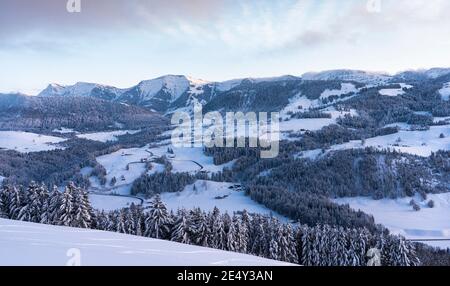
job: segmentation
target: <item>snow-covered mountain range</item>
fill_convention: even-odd
[[[244,78],[218,82],[205,81],[182,75],[168,75],[148,80],[143,80],[136,85],[128,88],[121,88],[93,83],[79,82],[73,85],[65,86],[57,84],[51,84],[37,95],[41,97],[93,97],[123,103],[141,106],[156,111],[166,113],[181,108],[189,107],[195,102],[208,103],[218,95],[226,93],[231,93],[235,90],[246,90],[250,87],[254,87],[261,84],[271,85],[281,82],[333,81],[346,82],[352,82],[367,85],[380,85],[401,82],[411,82],[431,80],[450,74],[450,69],[444,68],[435,68],[427,70],[406,71],[393,75],[355,70],[333,70],[314,73],[312,72],[306,73],[299,77],[289,75],[269,78]]]

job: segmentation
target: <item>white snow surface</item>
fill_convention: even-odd
[[[104,142],[105,143],[109,141],[116,141],[119,139],[116,137],[128,134],[134,134],[139,132],[139,130],[118,130],[116,131],[111,131],[99,132],[91,133],[77,134],[76,136],[80,138],[86,139],[94,141]]]
[[[315,131],[319,130],[326,126],[333,124],[335,124],[337,119],[344,116],[348,114],[355,116],[357,115],[356,110],[344,111],[338,111],[333,107],[328,107],[321,110],[322,112],[330,114],[332,118],[299,118],[301,119],[294,118],[287,121],[284,120],[280,122],[280,131],[285,132],[294,131],[292,132],[300,131],[304,130]],[[303,97],[296,103],[304,101],[307,103]]]
[[[411,89],[413,86],[402,83],[400,83],[400,88],[382,89],[379,92],[379,94],[387,96],[397,96],[405,94],[404,88],[405,89]]]
[[[385,149],[389,148],[401,152],[426,157],[430,156],[432,152],[435,152],[441,150],[450,150],[450,125],[444,125],[442,126],[431,126],[429,130],[423,131],[410,131],[400,130],[398,133],[366,139],[365,145],[361,145],[361,140],[353,141],[346,143],[332,146],[330,150],[343,150],[357,148],[374,147],[380,149]],[[445,138],[439,138],[441,133],[444,134]],[[401,140],[397,141],[399,137]]]
[[[0,219],[0,265],[5,266],[58,266],[73,265],[73,253],[79,253],[79,265],[84,266],[280,266],[288,264],[253,256],[166,241],[109,232],[46,225]]]
[[[341,83],[341,89],[333,90],[328,89],[326,90],[322,93],[320,98],[322,99],[327,98],[331,96],[338,96],[351,93],[356,93],[359,91],[355,86],[354,84],[348,83]]]
[[[63,134],[78,133],[78,132],[74,130],[69,128],[62,127],[57,129],[52,130],[52,132],[57,133]]]
[[[25,153],[45,151],[60,149],[64,149],[63,147],[55,145],[67,140],[64,138],[44,135],[33,133],[17,131],[0,131],[0,149],[5,149],[14,150],[18,152]]]
[[[203,180],[198,180],[193,184],[185,187],[183,191],[179,193],[165,193],[161,194],[162,201],[165,203],[168,208],[175,211],[180,208],[192,209],[198,207],[206,211],[212,211],[216,206],[222,213],[227,212],[231,214],[235,212],[246,210],[250,213],[256,213],[266,215],[272,215],[287,223],[288,219],[255,202],[245,195],[244,191],[239,189],[230,189],[229,187],[236,185],[232,183],[207,181]],[[196,190],[194,190],[194,184],[195,186]]]
[[[155,79],[147,80],[140,82],[138,85],[145,99],[150,99],[154,97],[160,90],[164,90],[172,95],[171,101],[175,100],[188,90],[190,86],[190,80],[184,76],[180,75],[167,75]]]
[[[420,212],[414,211],[410,205],[411,198],[389,199],[375,200],[365,197],[345,198],[335,199],[334,201],[339,204],[349,204],[353,209],[362,211],[374,216],[376,223],[380,223],[387,227],[390,231],[396,234],[400,234],[409,239],[450,239],[450,193],[444,193],[442,194],[427,194],[427,200],[423,201],[417,197],[414,198],[421,208]],[[440,247],[450,247],[450,241],[426,242],[429,244]],[[435,204],[435,208],[430,208],[426,205],[429,200],[433,200]]]
[[[136,206],[140,204],[140,200],[135,198],[110,195],[89,194],[89,200],[93,208],[100,210],[109,211],[116,210],[129,207],[133,202]]]
[[[114,87],[93,83],[79,82],[73,85],[67,86],[56,84],[55,83],[51,84],[37,96],[69,96],[73,97],[75,96],[86,97],[91,95],[91,93],[95,88],[100,89],[106,89],[118,96],[123,90]]]
[[[188,172],[194,174],[200,171],[211,173],[215,173],[221,171],[226,167],[231,168],[233,161],[222,165],[214,165],[213,158],[203,155],[203,148],[176,148],[169,144],[165,144],[160,146],[151,148],[148,145],[141,148],[137,148],[121,149],[112,153],[97,157],[96,161],[106,169],[107,173],[106,177],[107,183],[105,187],[101,186],[96,178],[90,177],[93,190],[108,191],[118,194],[127,195],[130,193],[132,183],[146,172],[150,174],[157,172],[162,172],[164,169],[162,165],[153,162],[156,158],[165,156],[173,166],[172,173]],[[118,180],[114,187],[110,187],[109,183],[114,176]],[[146,168],[147,162],[152,164],[152,167],[148,172]],[[173,155],[167,152],[169,147],[173,149]]]

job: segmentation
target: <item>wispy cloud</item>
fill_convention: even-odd
[[[27,71],[27,81],[31,78],[41,86],[47,81],[60,81],[69,82],[82,76],[85,81],[102,81],[114,84],[118,81],[125,85],[148,76],[164,73],[193,73],[201,77],[215,80],[239,76],[267,76],[286,73],[299,74],[312,69],[347,68],[386,70],[390,72],[412,67],[449,66],[450,32],[450,0],[378,0],[381,4],[379,14],[366,8],[369,0],[146,0],[82,0],[82,12],[71,14],[66,11],[67,0],[0,0],[0,62],[10,66],[9,71],[25,66]],[[1,79],[7,79],[13,88],[25,81],[10,73],[0,74]],[[49,62],[53,66],[52,70],[41,72]],[[20,74],[25,76],[23,67]]]

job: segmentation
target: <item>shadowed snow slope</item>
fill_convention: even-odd
[[[80,264],[84,266],[100,265],[105,266],[114,266],[118,265],[131,266],[196,266],[200,265],[237,266],[254,266],[287,265],[284,263],[248,255],[222,251],[160,240],[108,232],[45,225],[0,219],[0,265],[63,266],[73,260],[73,253],[80,253]]]

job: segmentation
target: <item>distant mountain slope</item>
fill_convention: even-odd
[[[279,266],[288,264],[254,256],[235,253],[153,239],[116,233],[74,228],[53,226],[0,219],[0,265],[7,266],[66,266],[78,262],[83,266]],[[73,255],[80,254],[78,261]]]
[[[7,95],[0,95],[0,129],[38,129],[51,130],[62,127],[70,128],[80,130],[97,130],[110,128],[125,127],[137,128],[165,124],[167,120],[155,113],[142,108],[89,97],[36,97],[13,94]]]
[[[71,86],[64,86],[52,84],[40,93],[38,97],[90,97],[144,107],[149,110],[167,114],[181,109],[191,111],[194,103],[200,103],[210,110],[228,109],[233,110],[262,110],[267,111],[281,109],[287,105],[290,99],[300,93],[310,99],[318,99],[325,90],[339,90],[342,83],[352,83],[358,88],[374,86],[387,86],[397,83],[413,84],[419,82],[429,81],[435,83],[450,76],[450,69],[440,68],[425,70],[407,71],[393,75],[355,70],[333,70],[315,73],[306,73],[301,77],[297,77],[288,75],[279,77],[267,78],[250,78],[236,79],[220,82],[211,82],[195,79],[182,75],[168,75],[149,80],[145,80],[132,87],[123,89],[91,83],[77,83]]]
[[[382,73],[373,73],[364,71],[354,70],[347,70],[344,69],[340,70],[333,70],[315,73],[309,73],[303,74],[302,78],[305,80],[317,80],[326,81],[330,80],[351,81],[369,84],[376,84],[385,83],[389,81],[392,77],[390,75]]]

